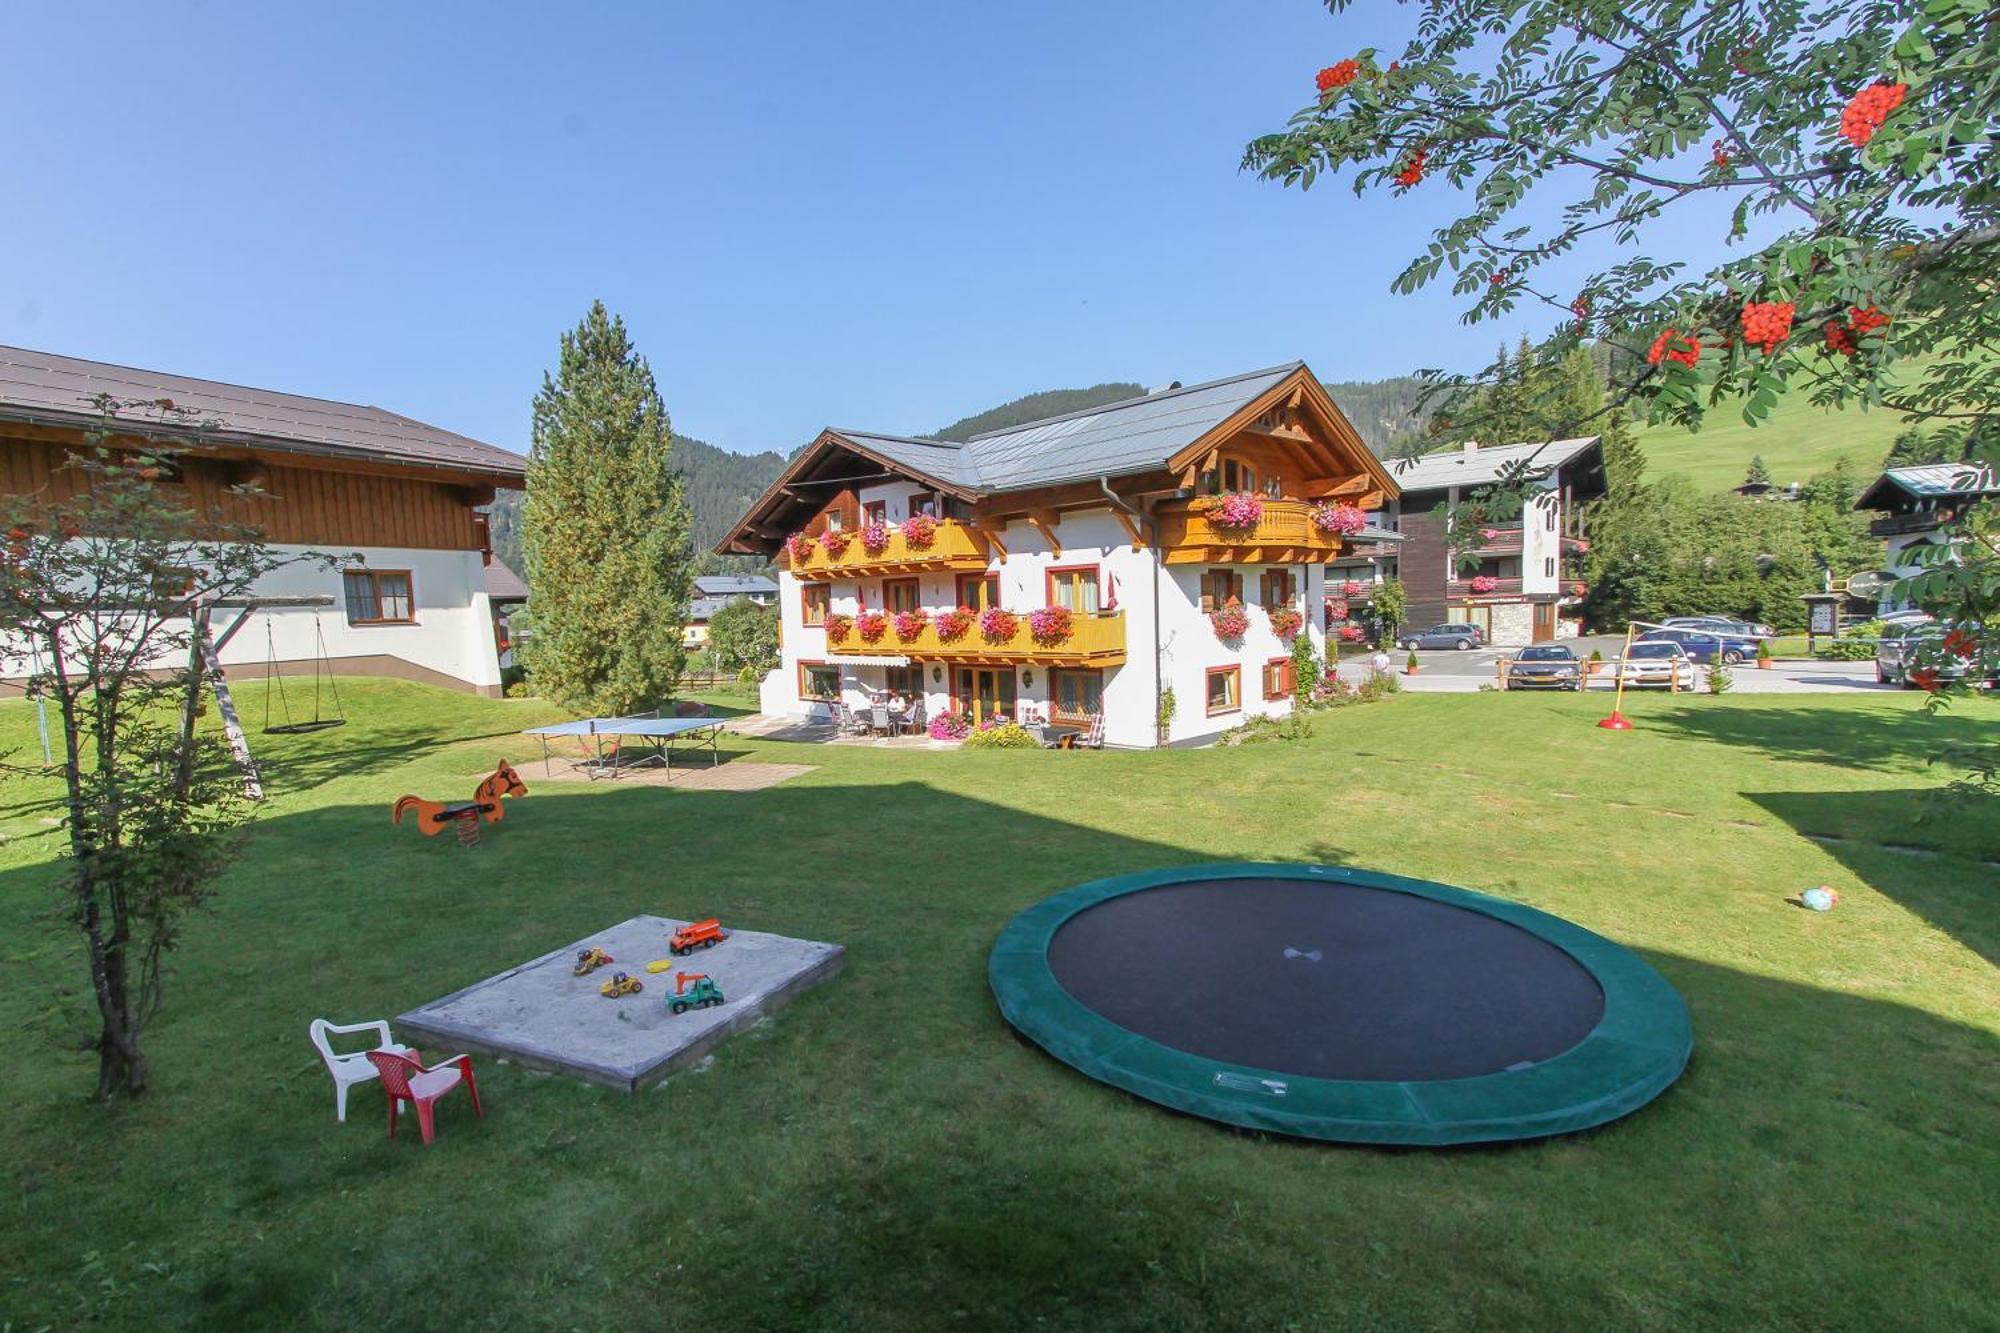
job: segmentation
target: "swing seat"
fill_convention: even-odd
[[[268,725],[263,728],[264,734],[305,734],[338,727],[345,725],[345,718],[330,718],[277,725]]]

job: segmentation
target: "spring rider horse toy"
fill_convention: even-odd
[[[448,803],[428,801],[414,795],[405,795],[394,803],[391,822],[399,826],[406,812],[415,812],[420,830],[427,836],[435,836],[448,826],[454,827],[460,846],[476,846],[480,840],[480,820],[495,824],[504,818],[503,798],[527,795],[528,788],[504,759],[495,771],[478,784],[469,803]]]

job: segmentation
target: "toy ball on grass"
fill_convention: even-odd
[[[1828,912],[1840,901],[1838,892],[1826,886],[1818,886],[1804,890],[1800,897],[1803,905],[1817,912]]]

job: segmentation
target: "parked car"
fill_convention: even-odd
[[[1937,680],[1948,683],[1964,680],[1973,666],[1971,662],[1938,650],[1944,634],[1944,628],[1932,619],[1885,625],[1880,632],[1875,654],[1878,683],[1910,686],[1913,671],[1927,667],[1935,673]]]
[[[1752,636],[1707,627],[1695,628],[1690,627],[1650,631],[1637,642],[1674,642],[1681,646],[1689,658],[1697,662],[1709,663],[1719,654],[1723,664],[1734,665],[1755,657],[1757,650],[1757,639]]]
[[[1483,646],[1483,633],[1479,626],[1467,623],[1448,623],[1433,626],[1423,630],[1406,633],[1399,641],[1400,647],[1406,650],[1418,648],[1449,648],[1467,650]]]
[[[1706,615],[1686,617],[1667,617],[1660,624],[1668,628],[1702,629],[1736,634],[1743,637],[1756,638],[1776,637],[1776,631],[1769,625],[1721,615]]]
[[[1618,676],[1626,686],[1635,688],[1653,686],[1665,688],[1695,689],[1697,679],[1695,666],[1679,643],[1669,640],[1642,640],[1633,643],[1627,654],[1618,660]]]
[[[1567,645],[1542,644],[1525,648],[1507,665],[1506,682],[1509,689],[1532,688],[1550,688],[1576,690],[1583,688],[1583,663]]]

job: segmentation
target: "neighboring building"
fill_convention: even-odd
[[[1937,544],[1939,530],[1981,499],[2000,495],[2000,483],[1989,465],[1965,463],[1938,463],[1887,469],[1858,499],[1855,508],[1882,514],[1870,523],[1870,533],[1888,542],[1884,572],[1903,579],[1923,571],[1908,554],[1915,549]],[[1879,615],[1908,608],[1908,600],[1898,596],[1894,582],[1884,585],[1877,609]]]
[[[1174,695],[1170,742],[1201,742],[1253,716],[1290,711],[1288,640],[1273,631],[1271,612],[1293,612],[1323,652],[1322,567],[1344,551],[1343,539],[1312,521],[1315,501],[1376,509],[1396,494],[1396,484],[1302,362],[1165,391],[951,443],[829,428],[800,453],[716,550],[779,557],[794,533],[815,537],[812,549],[781,559],[782,665],[763,682],[765,712],[802,716],[838,699],[856,707],[887,691],[920,697],[930,718],[949,710],[984,718],[1023,714],[1081,725],[1101,710],[1109,745],[1154,746],[1162,692]],[[1016,612],[1020,623],[1010,635],[942,632],[933,620],[904,641],[891,628],[869,643],[857,627],[830,642],[828,617],[959,609]],[[1226,527],[1215,513],[1224,495],[1257,494],[1263,515],[1253,528]],[[1028,613],[1053,606],[1071,612],[1071,631],[1060,640],[1036,641]],[[1207,614],[1234,602],[1246,609],[1247,632],[1222,639]],[[937,523],[929,544],[913,545],[901,525],[917,514]],[[868,524],[884,524],[887,542],[870,552],[861,536]],[[818,539],[835,530],[837,553]]]
[[[779,594],[779,584],[763,576],[703,575],[693,579],[694,596],[691,600],[683,638],[684,647],[691,651],[705,648],[708,640],[708,625],[713,616],[732,601],[745,597],[758,606],[769,607],[776,605]]]
[[[486,568],[490,554],[485,513],[496,488],[525,485],[524,458],[384,410],[0,346],[0,452],[7,494],[64,497],[84,483],[64,459],[100,421],[98,395],[151,406],[121,410],[109,448],[183,448],[177,467],[191,505],[219,508],[228,521],[260,527],[274,550],[336,552],[344,559],[334,570],[300,563],[272,572],[254,591],[265,596],[329,596],[329,608],[265,609],[223,648],[223,664],[308,672],[322,651],[337,673],[398,676],[497,696],[501,683]],[[17,688],[27,668],[9,660],[4,679]],[[248,483],[261,491],[245,497],[227,488]]]
[[[489,556],[485,569],[485,585],[493,617],[499,665],[504,670],[516,665],[516,650],[526,633],[517,633],[512,621],[513,613],[529,601],[529,591],[524,581],[498,558]]]
[[[1359,582],[1365,600],[1374,585],[1392,576],[1402,579],[1407,597],[1406,625],[1419,628],[1436,623],[1472,623],[1481,627],[1489,644],[1517,645],[1576,635],[1583,588],[1578,557],[1587,549],[1581,505],[1605,492],[1603,456],[1597,436],[1538,444],[1487,446],[1471,443],[1393,465],[1400,494],[1378,521],[1401,539],[1397,544],[1363,542],[1326,571],[1330,587]],[[1460,569],[1450,547],[1451,507],[1525,463],[1539,474],[1521,520],[1483,524],[1474,549],[1478,566]]]

